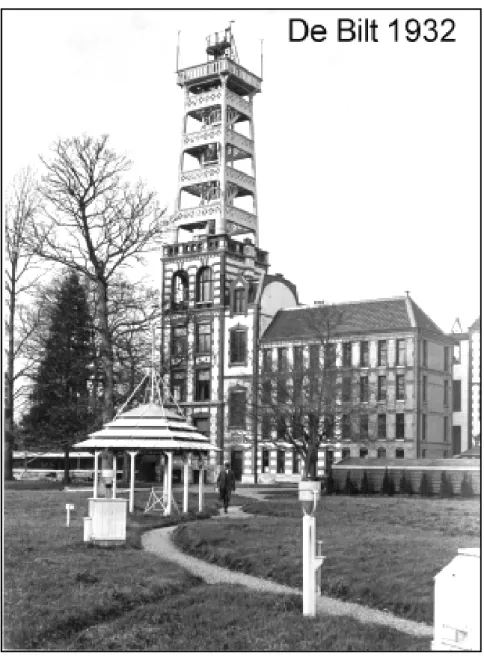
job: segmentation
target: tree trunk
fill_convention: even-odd
[[[16,271],[12,263],[12,278],[9,302],[8,352],[7,359],[7,375],[6,388],[5,411],[4,453],[4,477],[6,481],[13,480],[14,421],[14,360],[15,356],[14,352],[15,348],[14,337],[15,303],[15,297],[16,293],[15,286],[15,281]]]
[[[69,456],[70,448],[68,443],[67,442],[64,446],[64,476],[63,481],[65,486],[67,486],[70,482]]]
[[[113,347],[111,335],[109,330],[108,315],[108,285],[104,278],[98,277],[98,306],[100,329],[100,336],[101,342],[100,353],[103,370],[103,402],[102,419],[104,425],[114,418],[114,385],[113,362]]]

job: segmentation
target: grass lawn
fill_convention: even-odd
[[[480,546],[480,505],[478,500],[409,498],[405,497],[365,497],[329,496],[323,497],[317,512],[317,538],[324,540],[323,592],[334,597],[392,611],[399,616],[433,624],[433,578],[457,553],[458,548]],[[264,502],[252,501],[244,506],[245,511],[258,515],[255,519],[227,522],[222,526],[211,520],[179,528],[175,533],[175,541],[184,551],[224,566],[293,586],[302,587],[301,509],[295,494],[282,494]]]
[[[254,593],[238,587],[207,585],[172,563],[164,561],[140,549],[140,535],[145,529],[175,522],[155,514],[145,515],[138,513],[129,521],[127,547],[112,549],[88,547],[83,543],[82,518],[87,512],[87,494],[79,492],[6,490],[4,500],[4,593],[3,650],[81,651],[138,650],[154,651],[201,650],[207,651],[344,650],[428,650],[428,639],[415,638],[384,628],[363,625],[349,618],[335,618],[310,620],[302,618],[300,598]],[[67,502],[75,504],[70,527],[65,526]],[[214,507],[217,495],[211,493],[206,496],[207,505]],[[197,495],[190,494],[190,508],[197,509]],[[202,527],[204,522],[196,521],[197,526]],[[140,494],[138,504],[143,505]]]

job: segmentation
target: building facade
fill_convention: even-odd
[[[319,369],[324,367],[326,357],[332,360],[324,377],[331,377],[334,395],[332,406],[327,407],[332,417],[331,439],[321,445],[318,458],[318,474],[322,475],[331,462],[350,457],[369,458],[446,458],[451,456],[452,403],[451,398],[453,341],[440,330],[409,296],[384,300],[373,300],[331,306],[332,311],[340,313],[340,319],[323,341],[317,337],[318,307],[287,309],[279,312],[262,337],[259,361],[262,378],[273,380],[275,388],[283,366],[289,386],[294,386],[297,353],[301,365],[301,377],[315,377],[310,361],[315,359]],[[259,472],[261,481],[298,479],[301,467],[291,447],[278,440],[277,428],[273,427],[264,435],[263,420],[259,425],[258,458]]]
[[[469,327],[469,364],[470,376],[469,374],[470,384],[469,406],[470,414],[470,428],[473,445],[480,444],[481,426],[481,381],[480,377],[481,371],[481,362],[480,343],[481,339],[480,322],[480,317]]]
[[[303,325],[296,287],[281,274],[270,274],[268,252],[259,248],[254,128],[254,99],[261,90],[261,79],[240,65],[230,29],[207,38],[206,62],[177,71],[177,82],[185,94],[175,210],[172,220],[172,239],[162,247],[161,303],[162,307],[161,356],[165,399],[170,399],[221,451],[209,465],[209,479],[215,479],[221,462],[230,461],[238,481],[251,482],[300,479],[301,461],[290,445],[278,440],[277,430],[262,419],[258,405],[263,386],[272,380],[285,381],[294,388],[297,370],[302,381],[311,381],[311,368],[327,367],[325,349]],[[328,340],[332,361],[328,369],[335,382],[335,405],[332,437],[319,450],[318,471],[321,475],[331,462],[346,457],[439,458],[451,456],[452,406],[452,339],[442,333],[410,297],[336,305],[345,316]]]

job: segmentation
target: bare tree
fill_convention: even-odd
[[[144,253],[156,247],[154,241],[160,230],[160,220],[164,213],[157,206],[154,193],[147,190],[141,181],[134,186],[122,181],[132,164],[123,156],[119,156],[108,147],[108,137],[93,138],[84,136],[80,138],[60,140],[53,146],[51,159],[42,159],[46,172],[43,177],[41,191],[46,204],[47,222],[36,224],[35,232],[36,253],[46,260],[66,266],[77,271],[94,283],[96,290],[96,315],[100,340],[100,358],[102,365],[102,421],[107,423],[114,416],[114,343],[109,321],[110,294],[113,277],[125,267],[137,261],[142,262]]]
[[[318,451],[323,443],[330,443],[336,439],[337,418],[351,418],[355,402],[354,387],[347,388],[337,364],[342,355],[337,354],[336,338],[343,323],[343,311],[336,306],[321,306],[299,310],[301,332],[304,336],[304,344],[309,345],[309,360],[305,363],[302,343],[294,343],[294,362],[291,370],[287,362],[277,364],[277,372],[272,369],[272,365],[263,363],[260,387],[250,408],[251,414],[256,413],[257,423],[261,430],[262,439],[283,446],[290,445],[300,456],[304,462],[303,479],[316,477]],[[285,358],[285,353],[281,351],[281,358]]]
[[[5,284],[7,315],[6,322],[7,344],[7,369],[5,375],[5,418],[4,465],[5,479],[9,480],[13,478],[12,461],[14,438],[14,416],[15,404],[24,391],[18,384],[19,380],[29,372],[29,363],[22,360],[25,344],[37,324],[35,318],[28,310],[28,305],[22,303],[22,299],[33,286],[35,261],[34,251],[28,237],[31,233],[40,208],[40,201],[33,173],[30,169],[24,169],[14,180],[7,197],[4,216],[5,222]]]

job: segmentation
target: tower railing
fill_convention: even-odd
[[[261,78],[251,73],[243,67],[233,62],[227,58],[222,59],[191,67],[177,71],[177,84],[182,86],[192,81],[215,77],[222,73],[228,73],[235,76],[244,82],[252,89],[257,92],[261,91]]]

